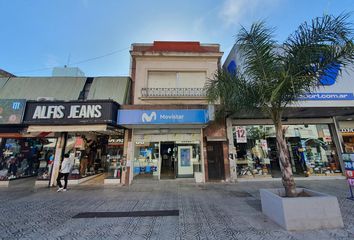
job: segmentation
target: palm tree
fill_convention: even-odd
[[[337,16],[326,15],[313,19],[310,23],[306,22],[300,25],[296,31],[281,45],[274,40],[272,28],[268,28],[264,22],[254,23],[249,30],[243,27],[237,35],[236,44],[240,56],[242,69],[238,68],[236,72],[232,73],[219,69],[215,74],[214,78],[209,80],[206,86],[207,94],[210,102],[219,104],[219,116],[227,117],[240,112],[260,111],[272,120],[276,130],[276,138],[279,160],[282,173],[282,181],[287,197],[296,197],[296,187],[293,177],[289,156],[289,152],[284,135],[282,120],[284,109],[290,104],[295,104],[298,98],[307,93],[311,93],[320,88],[319,77],[331,75],[332,68],[340,65],[341,69],[354,62],[353,28],[348,20],[350,14],[342,14]]]

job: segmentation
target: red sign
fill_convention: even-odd
[[[350,178],[354,178],[354,170],[346,170],[345,172],[347,177]]]
[[[237,126],[235,130],[236,134],[236,142],[239,143],[247,143],[247,136],[246,127],[242,126]]]

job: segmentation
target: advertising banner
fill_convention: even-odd
[[[208,111],[205,109],[195,109],[181,110],[178,109],[174,110],[118,110],[118,119],[117,121],[119,125],[134,125],[157,124],[206,124],[209,120]]]
[[[342,156],[345,166],[345,173],[347,177],[348,185],[349,183],[350,192],[350,196],[348,199],[354,200],[353,192],[352,190],[352,186],[354,186],[354,154],[348,154],[344,153],[346,154],[342,154]]]
[[[25,110],[26,100],[22,99],[1,99],[0,102],[0,125],[3,124],[20,124],[22,121],[23,115]]]

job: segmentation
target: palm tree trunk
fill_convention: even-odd
[[[282,175],[282,182],[285,189],[285,193],[287,197],[296,197],[296,185],[293,176],[290,160],[289,155],[289,151],[286,142],[285,135],[283,131],[283,126],[281,120],[281,113],[275,113],[273,119],[274,123],[276,132],[276,140],[278,152],[279,161]]]

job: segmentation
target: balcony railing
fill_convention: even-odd
[[[144,98],[153,98],[157,97],[158,98],[178,97],[187,98],[185,97],[196,98],[205,98],[206,96],[206,92],[204,88],[142,88],[141,92],[141,96]]]

